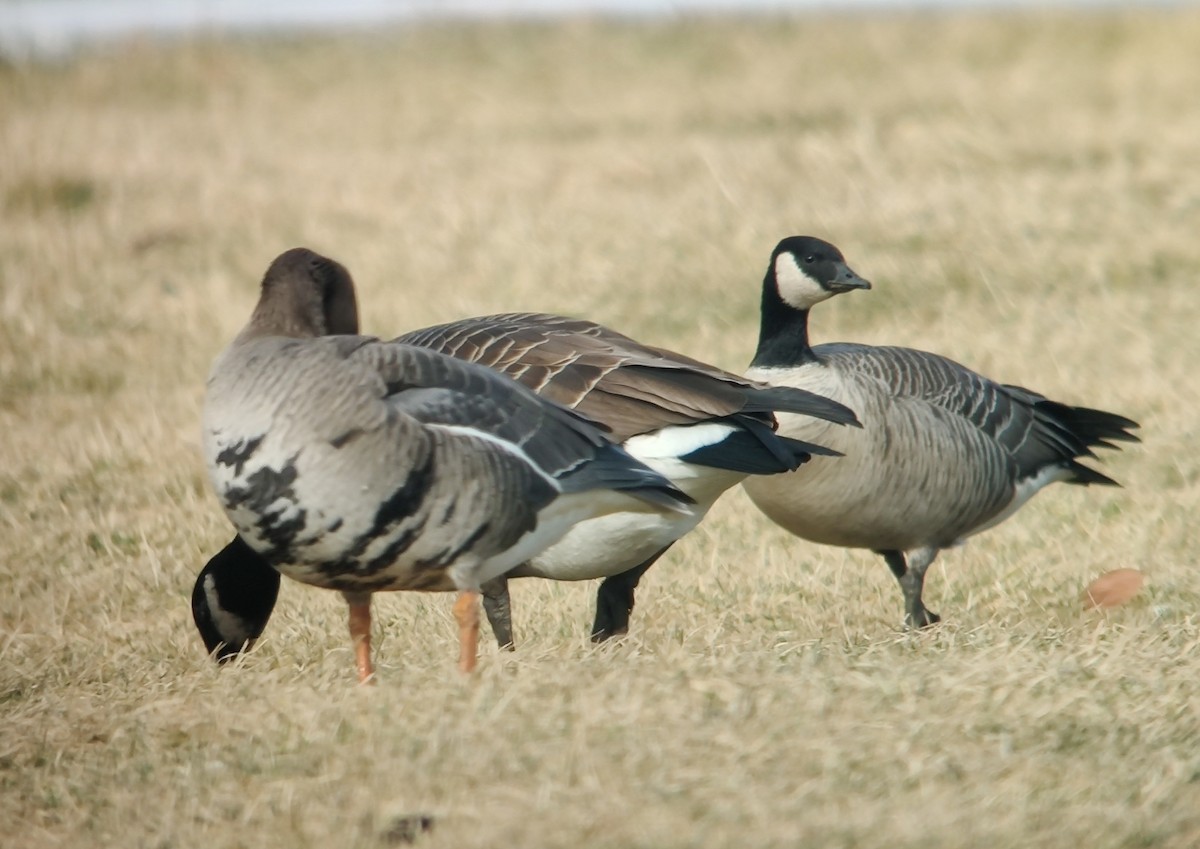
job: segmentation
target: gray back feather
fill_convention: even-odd
[[[575,412],[537,397],[534,393],[487,368],[420,347],[394,342],[374,341],[355,350],[352,358],[368,365],[385,382],[388,404],[425,424],[476,429],[517,446],[547,475],[558,478],[572,471],[591,458],[597,448],[611,441],[591,422]]]
[[[1116,414],[1059,404],[1024,388],[997,383],[947,358],[915,349],[835,343],[816,346],[813,353],[834,368],[869,375],[879,380],[895,396],[919,399],[969,424],[1003,448],[1012,463],[1012,480],[1019,480],[1036,474],[1040,469],[1053,464],[1085,470],[1073,460],[1094,454],[1091,447],[1113,447],[1111,441],[1137,441],[1137,437],[1127,431],[1138,424]],[[1103,478],[1079,482],[1112,482],[1090,469],[1091,475]]]

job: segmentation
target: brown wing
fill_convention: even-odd
[[[472,318],[410,332],[396,339],[491,367],[515,379],[540,394],[607,426],[618,441],[670,425],[688,424],[742,413],[773,422],[773,416],[750,398],[761,385],[682,355],[644,345],[626,336],[589,321],[545,314],[521,313]]]

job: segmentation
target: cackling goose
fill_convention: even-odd
[[[507,577],[535,576],[557,580],[605,579],[598,590],[593,641],[625,633],[639,577],[677,540],[694,528],[721,494],[749,475],[771,475],[796,469],[815,454],[836,454],[815,443],[778,437],[774,411],[808,415],[833,424],[858,424],[849,408],[802,389],[766,387],[677,353],[648,346],[591,321],[534,313],[515,313],[466,319],[407,333],[398,340],[489,366],[517,380],[544,397],[574,409],[605,427],[632,455],[671,480],[697,502],[692,514],[618,513],[578,524],[559,542],[510,572]],[[508,598],[498,591],[483,600],[489,613]]]
[[[833,447],[846,455],[833,463],[819,458],[792,474],[748,478],[743,485],[752,500],[767,516],[793,534],[817,543],[871,549],[883,557],[903,589],[908,624],[920,627],[940,621],[922,602],[923,575],[940,551],[1004,520],[1050,482],[1115,485],[1113,480],[1077,461],[1094,457],[1094,447],[1114,448],[1113,441],[1137,441],[1135,422],[1113,413],[1062,404],[1020,387],[996,383],[944,357],[913,349],[841,343],[810,346],[807,321],[811,307],[837,294],[871,286],[848,267],[836,246],[812,237],[793,237],[782,240],[772,253],[763,284],[760,339],[747,377],[774,384],[805,388],[843,402],[857,411],[864,427],[850,432],[806,416],[780,415],[780,434]]]

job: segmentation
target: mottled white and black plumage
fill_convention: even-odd
[[[203,442],[211,483],[241,539],[271,566],[297,580],[343,592],[351,606],[351,629],[359,643],[360,676],[371,676],[368,645],[370,593],[383,590],[458,590],[464,669],[473,666],[477,617],[473,600],[482,585],[556,542],[574,523],[617,511],[690,512],[690,499],[659,474],[636,461],[579,414],[545,400],[494,371],[418,347],[354,335],[332,335],[348,327],[354,304],[350,277],[341,265],[302,248],[277,257],[264,276],[260,301],[247,326],[213,365],[204,403]]]
[[[832,454],[821,446],[776,435],[774,411],[802,413],[838,423],[858,424],[851,410],[804,390],[761,385],[674,352],[648,346],[593,322],[553,315],[522,313],[473,318],[410,332],[397,340],[483,364],[514,378],[553,401],[571,407],[604,426],[609,439],[620,441],[633,456],[668,477],[697,503],[690,513],[627,511],[578,523],[562,540],[511,571],[507,577],[535,576],[559,580],[605,579],[598,592],[593,638],[599,640],[626,630],[639,577],[675,541],[694,527],[719,495],[749,474],[773,474],[795,469],[814,454]],[[248,606],[247,593],[262,595],[274,572],[236,540],[207,565],[196,584],[211,587],[201,602],[213,595]],[[511,614],[505,577],[483,586],[485,609],[500,645],[512,643]],[[213,626],[213,613],[195,617],[210,652],[229,657],[244,644],[243,626],[227,632]],[[271,608],[260,606],[259,634]],[[238,569],[227,568],[231,558],[239,561]]]
[[[809,236],[784,239],[773,251],[763,284],[760,340],[747,376],[775,384],[807,388],[855,408],[864,427],[859,430],[836,429],[808,417],[780,416],[780,433],[834,447],[846,455],[834,463],[816,459],[795,473],[743,482],[753,502],[772,520],[798,536],[818,543],[870,549],[882,555],[902,586],[908,623],[921,627],[939,620],[922,602],[923,575],[939,551],[1006,519],[1043,487],[1053,482],[1116,485],[1113,480],[1078,461],[1094,457],[1093,447],[1113,448],[1117,441],[1138,441],[1130,431],[1138,424],[1119,415],[1055,402],[1021,387],[999,384],[940,355],[905,348],[844,344],[809,345],[808,317],[811,307],[839,293],[871,286],[849,268],[837,247]]]

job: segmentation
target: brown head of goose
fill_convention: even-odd
[[[791,475],[747,479],[743,485],[752,500],[770,519],[799,537],[819,543],[874,550],[884,558],[904,592],[907,622],[920,628],[939,620],[922,604],[924,573],[940,551],[1006,519],[1043,487],[1053,482],[1116,485],[1113,480],[1078,461],[1118,441],[1137,441],[1134,421],[1112,413],[1059,403],[1021,387],[997,383],[947,358],[920,350],[844,343],[809,345],[808,317],[813,306],[841,292],[870,288],[870,284],[850,269],[837,247],[813,237],[793,237],[782,240],[772,253],[763,284],[759,346],[746,376],[774,384],[806,388],[848,404],[860,414],[861,430],[835,429],[808,417],[780,416],[780,434],[818,441],[845,453],[836,463],[817,459]]]
[[[369,643],[371,593],[384,590],[457,590],[462,669],[474,667],[478,624],[476,600],[481,584],[509,571],[560,539],[576,522],[618,511],[690,512],[691,498],[606,438],[592,423],[489,369],[414,346],[354,335],[329,335],[353,329],[353,283],[342,265],[301,248],[279,255],[264,275],[260,299],[247,326],[213,364],[204,402],[203,443],[211,484],[242,541],[266,563],[293,579],[342,592],[347,599],[360,679],[372,677]]]

